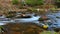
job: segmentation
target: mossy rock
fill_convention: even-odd
[[[60,18],[60,17],[57,16],[56,18]]]
[[[43,21],[45,19],[39,18],[39,21]]]

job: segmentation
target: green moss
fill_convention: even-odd
[[[40,34],[51,34],[53,33],[50,31],[45,31]],[[52,32],[55,34],[58,34],[56,32]]]
[[[26,0],[26,2],[25,0],[26,4],[30,5],[30,6],[41,5],[43,4],[43,0]]]
[[[18,4],[19,3],[18,0],[12,0],[13,5],[14,4]]]

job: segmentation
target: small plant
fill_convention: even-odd
[[[0,26],[0,31],[1,33],[5,30],[3,30],[3,26]]]
[[[18,0],[12,0],[13,5],[14,4],[18,4],[19,3]]]

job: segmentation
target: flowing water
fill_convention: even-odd
[[[46,15],[52,19],[50,20],[54,20],[52,22],[60,24],[60,12],[56,12],[58,13],[51,13]],[[41,22],[39,21],[32,21],[32,23],[36,23],[36,24]],[[0,26],[1,25],[7,24],[5,23],[0,22]],[[32,18],[31,20],[33,20]],[[28,21],[29,21],[29,20],[28,19]],[[18,22],[18,21],[17,20],[17,22]],[[23,22],[24,22],[24,21],[23,20]],[[25,23],[26,23],[26,22],[25,21]]]

